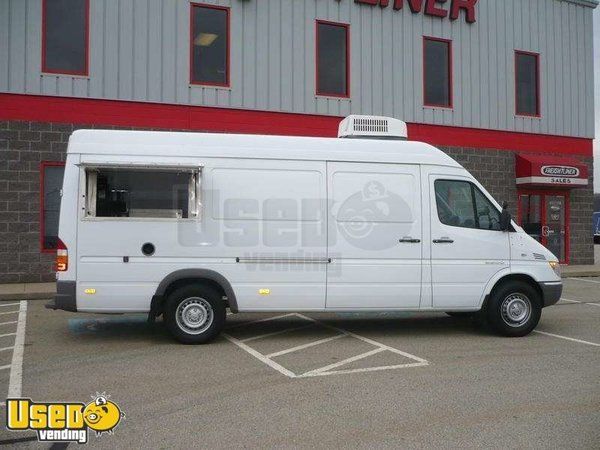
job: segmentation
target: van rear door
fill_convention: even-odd
[[[420,170],[418,165],[348,163],[329,162],[327,166],[328,178],[328,195],[332,203],[328,223],[328,256],[331,260],[327,272],[327,308],[375,309],[380,308],[419,308],[421,292],[422,227],[420,189]]]

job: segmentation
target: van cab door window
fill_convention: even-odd
[[[446,225],[458,227],[500,231],[500,213],[497,209],[483,194],[476,186],[471,183],[466,181],[450,180],[435,180],[435,191],[438,216],[440,222]]]
[[[481,229],[500,231],[500,213],[488,199],[483,195],[479,189],[472,184],[479,227]]]
[[[182,219],[196,217],[198,213],[199,170],[157,170],[129,168],[95,168],[86,170],[87,178],[87,198],[86,217],[152,218],[167,218]]]

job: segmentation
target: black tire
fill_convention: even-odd
[[[182,286],[172,292],[166,300],[164,311],[164,319],[167,328],[176,340],[184,344],[202,344],[210,342],[221,332],[225,324],[226,312],[225,304],[220,293],[211,287],[199,284]]]
[[[462,318],[460,319],[466,318],[472,318],[478,313],[475,311],[463,311],[465,312],[457,311],[449,311],[451,312],[446,312],[446,314],[454,318]]]
[[[486,312],[487,320],[492,329],[499,334],[508,337],[520,337],[528,335],[537,325],[541,316],[542,304],[540,296],[538,292],[534,287],[527,283],[522,281],[509,281],[501,285],[494,289],[489,299]]]

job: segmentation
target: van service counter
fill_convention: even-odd
[[[441,148],[469,170],[500,201],[508,201],[511,212],[521,225],[567,264],[593,263],[592,235],[589,224],[592,211],[592,142],[594,135],[592,13],[599,0],[207,0],[197,3],[186,0],[119,2],[104,0],[7,0],[0,3],[0,251],[8,256],[0,265],[0,283],[52,281],[61,184],[67,139],[78,128],[110,128],[176,130],[335,137],[340,119],[352,113],[395,117],[407,121],[409,139],[425,141]]]

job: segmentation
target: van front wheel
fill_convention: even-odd
[[[526,283],[521,281],[511,281],[494,290],[489,300],[487,311],[487,316],[490,326],[498,333],[505,336],[514,337],[520,337],[529,334],[537,325],[541,316],[541,299],[539,294],[533,287]]]
[[[184,344],[204,344],[215,338],[221,331],[225,323],[226,312],[224,303],[219,293],[207,286],[197,285],[188,285],[175,290],[167,298],[164,312],[165,324],[175,339]]]

